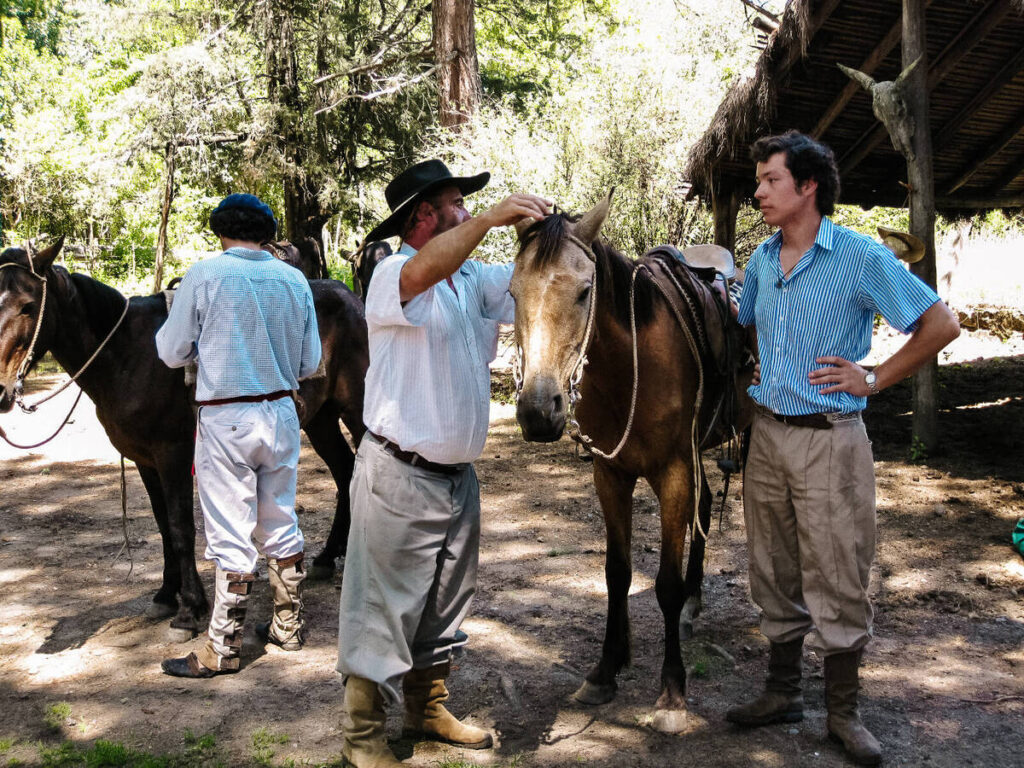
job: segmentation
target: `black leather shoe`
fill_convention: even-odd
[[[301,633],[294,638],[290,640],[282,642],[270,634],[271,621],[263,622],[257,623],[255,627],[255,634],[264,644],[269,643],[289,652],[299,651],[303,648],[304,642]]]
[[[185,657],[166,659],[161,662],[162,671],[166,674],[177,677],[194,678],[210,678],[222,672],[236,671],[234,670],[216,670],[203,666],[194,652]]]

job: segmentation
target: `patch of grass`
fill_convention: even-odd
[[[135,764],[132,751],[122,743],[103,740],[97,740],[92,747],[84,754],[86,768],[101,768],[125,766]]]
[[[56,731],[60,730],[72,714],[71,706],[66,700],[48,705],[44,713],[43,720],[44,724],[51,730]]]
[[[6,753],[8,751],[16,744],[16,740],[12,738],[4,738],[0,740],[0,754]]]
[[[253,758],[256,763],[260,765],[270,765],[270,760],[275,756],[274,746],[280,744],[286,744],[290,738],[287,734],[276,734],[265,728],[260,728],[252,733]]]
[[[57,746],[50,748],[40,745],[39,752],[42,768],[60,768],[64,766],[70,766],[81,765],[83,758],[81,753],[72,742],[66,741]]]

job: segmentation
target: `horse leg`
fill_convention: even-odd
[[[180,599],[177,612],[170,622],[169,639],[174,642],[187,642],[200,631],[202,619],[208,610],[208,601],[196,567],[195,550],[196,536],[193,509],[192,479],[190,473],[192,458],[192,446],[190,442],[186,448],[172,451],[170,455],[158,457],[158,467],[151,471],[156,475],[155,482],[162,496],[166,513],[166,535],[164,548],[165,564],[165,580],[169,572],[174,577]],[[147,490],[154,481],[151,477],[147,483]]]
[[[706,543],[706,535],[709,531],[711,517],[712,497],[703,468],[701,466],[701,494],[698,512],[698,530],[691,541],[683,594],[684,598],[681,620],[682,639],[687,640],[694,636],[693,623],[702,610],[702,587],[704,572],[704,562]]]
[[[138,464],[137,469],[149,496],[153,513],[160,533],[163,553],[163,578],[161,586],[155,595],[152,604],[144,611],[147,618],[162,619],[176,615],[178,608],[178,595],[181,579],[180,564],[173,554],[167,508],[159,475],[155,468]]]
[[[616,675],[632,659],[627,597],[632,575],[630,554],[631,538],[632,496],[637,478],[613,468],[605,461],[597,460],[594,465],[594,481],[605,520],[607,541],[605,570],[608,593],[608,609],[606,631],[600,660],[587,675],[584,683],[573,695],[580,703],[592,705],[605,703],[613,699],[617,688]]]
[[[685,597],[685,583],[683,577],[683,563],[688,522],[692,519],[693,489],[692,467],[681,461],[676,461],[657,477],[653,478],[653,487],[658,496],[661,509],[661,558],[655,586],[658,602],[663,614],[665,626],[665,642],[661,681],[661,693],[656,703],[652,726],[661,732],[676,733],[684,729],[686,718],[686,675],[680,649],[680,617]]]
[[[354,465],[354,456],[339,428],[337,411],[329,407],[322,407],[304,427],[313,448],[327,465],[336,485],[336,507],[331,529],[323,550],[315,557],[307,575],[311,580],[329,579],[335,571],[335,560],[346,553],[350,522],[350,508],[349,487]]]

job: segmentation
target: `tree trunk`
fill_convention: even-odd
[[[470,120],[478,108],[481,97],[481,85],[475,39],[474,0],[433,0],[432,6],[433,26],[433,39],[439,99],[439,122],[442,127],[456,129]]]
[[[291,0],[268,3],[265,29],[270,33],[265,47],[268,82],[268,97],[276,112],[276,136],[281,154],[286,164],[283,180],[284,205],[282,230],[277,237],[286,237],[296,243],[308,237],[313,238],[321,248],[322,227],[329,217],[320,207],[315,181],[310,178],[306,165],[307,153],[303,141],[301,119],[308,110],[302,99],[299,83],[294,24],[295,6]]]
[[[176,144],[168,143],[166,151],[166,178],[158,234],[155,257],[154,269],[153,294],[162,290],[163,272],[167,248],[167,234],[168,222],[175,191],[174,186],[174,181],[176,157]]]
[[[924,0],[903,0],[902,60],[904,69],[920,57],[921,61],[910,75],[907,84],[906,94],[908,117],[915,122],[912,140],[914,159],[908,162],[908,180],[911,190],[909,208],[911,232],[926,244],[925,258],[911,266],[912,271],[934,289],[936,282],[935,240],[935,202],[929,96],[927,84],[928,63],[927,56]],[[937,381],[938,365],[936,357],[924,365],[913,378],[913,436],[928,452],[937,447]]]
[[[736,227],[740,201],[739,191],[734,187],[727,189],[716,189],[712,187],[712,205],[714,229],[714,243],[726,249],[735,256],[736,238]]]

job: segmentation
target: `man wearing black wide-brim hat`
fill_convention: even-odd
[[[487,185],[489,174],[455,177],[440,160],[428,160],[403,171],[384,191],[392,214],[368,234],[367,240],[401,237],[401,249],[377,265],[365,299],[370,352],[364,411],[367,433],[360,445],[351,486],[352,519],[340,606],[338,670],[346,677],[344,759],[359,768],[398,765],[385,740],[386,704],[404,699],[406,732],[472,749],[492,746],[491,733],[460,722],[443,707],[451,656],[468,638],[459,630],[475,591],[480,525],[479,488],[472,463],[481,452],[487,434],[490,387],[488,362],[495,356],[497,323],[513,321],[514,303],[508,291],[513,264],[489,265],[467,259],[491,228],[512,225],[527,217],[543,219],[551,203],[534,195],[514,194],[475,218],[467,212],[463,199]]]

